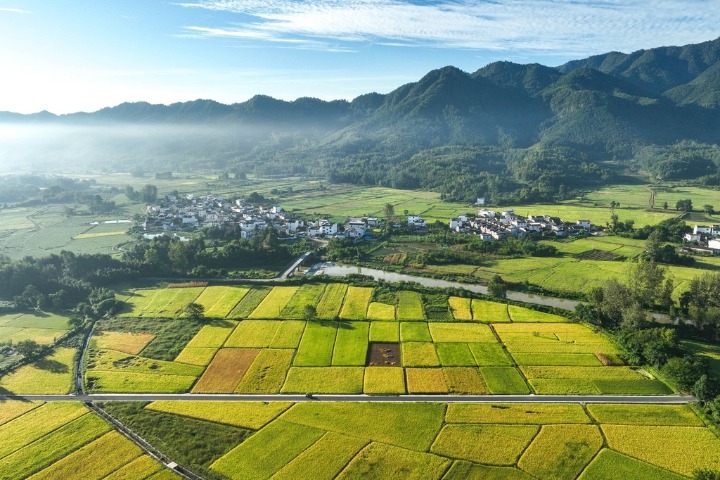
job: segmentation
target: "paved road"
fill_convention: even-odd
[[[620,403],[643,404],[681,404],[695,402],[695,398],[691,396],[668,395],[664,396],[598,395],[404,395],[400,396],[323,394],[314,395],[310,398],[304,395],[255,395],[233,394],[114,394],[73,395],[0,395],[0,400],[47,401],[80,401],[85,402],[108,401],[152,401],[165,400],[188,401],[257,401],[268,402],[272,401],[315,402],[321,401],[332,402],[429,402],[452,403]]]

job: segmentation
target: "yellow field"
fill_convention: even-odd
[[[261,428],[292,406],[290,402],[268,402],[196,401],[157,401],[147,405],[147,409],[169,413],[256,430]]]
[[[290,300],[298,291],[300,287],[274,287],[271,291],[247,318],[258,318],[277,319],[281,318],[281,312]]]
[[[232,393],[253,361],[260,351],[257,349],[223,349],[219,350],[208,367],[195,385],[192,390],[195,393]]]
[[[139,354],[155,337],[155,335],[146,333],[132,333],[120,332],[100,331],[93,335],[93,340],[97,348],[102,349],[110,349],[134,355]]]
[[[448,388],[445,382],[443,372],[441,368],[406,368],[407,389],[409,394],[441,394],[448,393]]]
[[[8,392],[19,394],[66,394],[71,390],[72,382],[73,360],[76,350],[72,348],[59,347],[49,356],[36,361],[0,378],[0,391],[4,390]]]
[[[450,296],[448,302],[452,311],[453,318],[457,320],[468,321],[472,320],[473,318],[471,306],[471,299],[467,298],[458,297],[454,297]]]

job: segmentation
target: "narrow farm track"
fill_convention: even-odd
[[[302,395],[280,394],[147,394],[109,394],[75,395],[0,395],[0,400],[43,401],[70,401],[93,402],[116,401],[219,401],[264,402],[276,401],[293,402],[379,402],[389,403],[418,402],[451,403],[575,403],[584,404],[588,403],[641,404],[684,404],[696,401],[696,397],[679,395],[477,395],[354,395],[334,394]]]

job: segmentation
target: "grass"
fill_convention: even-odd
[[[603,445],[603,438],[597,426],[593,425],[576,425],[547,425],[542,427],[539,433],[523,454],[518,463],[519,467],[539,478],[550,479],[560,479],[575,478],[593,458]]]
[[[372,443],[360,452],[347,466],[337,478],[342,479],[393,478],[401,478],[409,480],[431,478],[440,478],[450,465],[450,460],[432,454],[416,452],[385,444]]]
[[[448,425],[444,426],[433,445],[430,451],[442,455],[488,465],[514,465],[527,446],[538,432],[538,427],[533,425],[487,425]]]
[[[704,424],[687,405],[643,405],[621,404],[589,404],[586,409],[599,423],[632,425],[700,426]]]
[[[473,319],[477,321],[497,323],[495,322],[508,322],[510,321],[507,310],[507,305],[505,304],[483,300],[476,299],[472,299],[472,311]]]
[[[474,358],[467,343],[437,343],[435,346],[440,363],[444,367],[453,367],[476,366]]]
[[[469,343],[468,346],[474,358],[476,365],[481,366],[512,366],[512,361],[501,344],[483,343]]]
[[[397,319],[403,321],[409,320],[412,321],[425,319],[421,295],[419,293],[411,291],[402,291],[398,293],[397,315]]]
[[[406,367],[427,367],[440,366],[440,362],[433,343],[425,342],[405,342],[401,344],[401,353],[402,365]]]
[[[210,288],[222,288],[223,294],[215,303],[205,309],[205,316],[209,318],[222,318],[227,317],[250,290],[249,288],[227,286],[225,287],[207,287]]]
[[[280,323],[270,344],[271,349],[272,348],[286,349],[284,348],[295,349],[298,347],[306,326],[306,322],[289,320]]]
[[[351,320],[362,320],[366,318],[366,313],[373,289],[369,287],[363,287],[349,286],[340,313],[340,318]]]
[[[293,350],[267,349],[262,349],[252,363],[235,390],[238,393],[279,393],[291,364],[295,352]]]
[[[550,314],[527,308],[514,305],[508,305],[508,312],[510,319],[514,322],[553,323],[569,322],[569,319],[560,315]]]
[[[683,341],[682,344],[691,352],[703,357],[706,360],[710,374],[717,379],[720,379],[720,345],[693,341]]]
[[[331,365],[334,345],[337,332],[337,323],[326,321],[320,322],[308,322],[299,345],[294,361],[294,365],[299,367],[322,366],[327,366]]]
[[[300,287],[294,287],[281,286],[277,287],[273,287],[269,294],[261,301],[248,317],[249,318],[268,318],[277,319],[282,318],[282,311],[291,299],[298,291]]]
[[[108,331],[101,331],[93,336],[94,346],[100,349],[110,349],[133,355],[139,354],[155,337],[155,335],[147,333],[114,332]]]
[[[348,322],[340,325],[337,332],[332,358],[332,365],[337,366],[364,366],[366,359],[368,347],[369,331],[369,324],[366,322]]]
[[[331,432],[327,432],[320,439],[278,471],[272,478],[279,480],[285,479],[290,480],[305,478],[311,478],[315,480],[334,479],[347,464],[368,443],[363,440]],[[327,451],[333,451],[332,457],[327,455]]]
[[[443,373],[443,369],[437,368],[405,368],[407,388],[409,394],[443,394],[449,392]]]
[[[318,318],[323,319],[333,319],[338,316],[348,289],[348,285],[340,283],[328,284],[316,308]]]
[[[227,339],[224,346],[229,347],[262,348],[266,348],[270,346],[281,323],[281,322],[273,320],[245,320],[240,322]]]
[[[9,327],[35,329],[66,330],[70,330],[69,318],[65,316],[42,312],[43,314],[27,313],[20,315],[15,314],[4,323],[0,322],[1,325]]]
[[[473,320],[472,310],[471,305],[471,299],[467,298],[457,297],[450,296],[448,300],[449,305],[451,309],[454,320],[469,321]]]
[[[226,348],[218,351],[214,358],[198,381],[193,387],[193,393],[233,393],[235,389],[254,360],[261,350],[256,349],[236,348]]]
[[[303,285],[286,305],[281,313],[283,318],[303,319],[303,311],[306,306],[316,306],[323,295],[326,285],[318,284],[313,285]]]
[[[63,458],[80,447],[111,430],[110,425],[94,415],[86,414],[60,427],[36,441],[0,459],[0,479],[7,480],[12,480],[29,476]]]
[[[680,480],[686,478],[669,471],[609,449],[603,449],[592,461],[579,477],[579,480],[605,480],[615,478],[620,478],[638,480]]]
[[[0,458],[4,457],[28,444],[33,442],[58,428],[87,413],[87,409],[79,403],[71,403],[57,402],[45,404],[0,426]],[[37,404],[29,404],[35,406]]]
[[[371,366],[365,368],[364,378],[363,393],[368,394],[394,394],[401,395],[406,393],[404,369],[397,367],[375,367]]]
[[[455,342],[478,343],[484,342],[493,343],[498,342],[489,327],[481,324],[465,323],[429,323],[428,325],[433,341],[437,343],[444,342]]]
[[[255,430],[260,429],[275,419],[292,405],[288,402],[243,402],[221,401],[158,401],[148,404],[144,409],[183,416]]]
[[[259,479],[265,479],[277,472],[323,436],[323,431],[317,428],[278,420],[263,429],[238,446],[233,449],[213,463],[210,468],[215,471],[230,478]]]
[[[6,392],[18,394],[65,394],[70,391],[72,384],[73,361],[76,350],[72,348],[58,347],[52,354],[20,368],[0,378],[0,392]]]
[[[402,322],[400,325],[400,340],[403,342],[431,342],[432,338],[429,331],[427,323],[421,322]]]
[[[253,287],[241,298],[226,317],[231,318],[247,318],[265,298],[271,290],[269,287]]]
[[[590,424],[591,420],[587,415],[580,404],[545,404],[541,403],[525,404],[448,404],[445,422],[450,423],[510,424],[526,424],[535,425],[558,424]]]
[[[68,331],[66,330],[58,330],[39,328],[25,328],[4,326],[0,328],[0,342],[5,343],[17,343],[22,341],[31,340],[43,345],[50,345],[54,343]]]
[[[608,447],[630,456],[672,471],[681,475],[692,476],[693,470],[700,468],[715,470],[720,470],[720,440],[708,428],[677,426],[607,425],[601,427],[607,439]]]
[[[400,324],[395,322],[381,322],[378,321],[370,323],[369,338],[369,342],[400,342]]]
[[[531,392],[519,372],[515,368],[507,367],[480,367],[480,371],[487,386],[492,394],[526,394]]]
[[[395,306],[377,302],[371,302],[368,307],[367,315],[366,315],[368,319],[384,321],[392,321],[396,320],[396,312]]]
[[[80,480],[100,480],[117,469],[130,462],[142,454],[140,448],[117,432],[112,431],[95,440],[34,475],[33,480],[75,479]]]
[[[451,368],[443,368],[442,370],[449,393],[456,394],[488,394],[489,392],[477,368],[463,367],[453,367]]]
[[[340,393],[357,394],[362,393],[364,372],[364,367],[337,367],[291,367],[288,372],[286,380],[281,390],[282,393]]]
[[[438,403],[406,403],[330,402],[321,404],[305,402],[296,404],[281,417],[284,420],[368,440],[390,444],[420,452],[428,451],[442,425],[445,406]]]

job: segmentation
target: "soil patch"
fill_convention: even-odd
[[[611,252],[599,250],[589,250],[576,255],[576,258],[588,260],[607,261],[611,261],[623,259],[624,257],[619,256]]]
[[[368,353],[366,359],[366,366],[401,366],[400,347],[399,343],[380,343],[372,342],[369,344]]]

